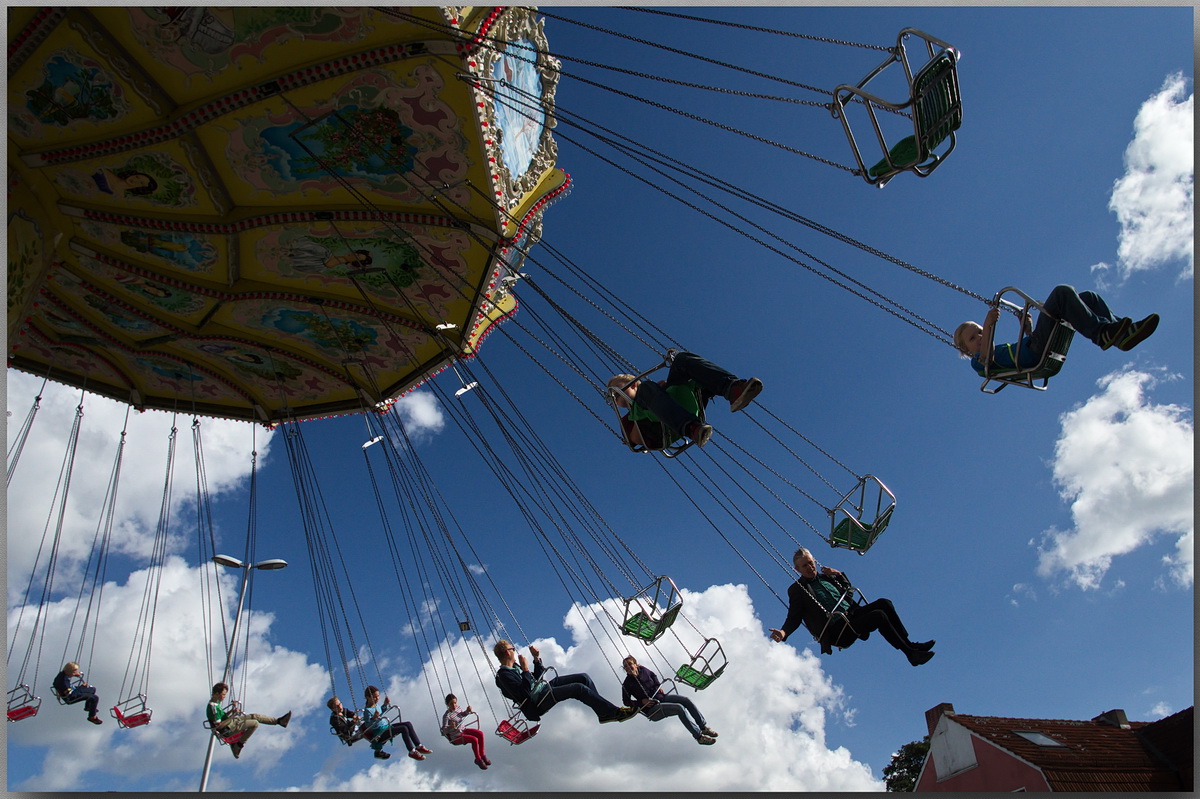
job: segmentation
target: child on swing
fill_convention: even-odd
[[[606,386],[614,392],[617,405],[630,411],[620,420],[627,442],[650,449],[662,449],[678,437],[686,436],[702,447],[711,439],[713,429],[699,418],[700,410],[715,396],[721,396],[729,400],[731,412],[737,412],[748,406],[762,390],[763,384],[758,378],[740,379],[731,373],[693,353],[681,351],[674,356],[666,379],[662,381],[639,381],[631,374],[619,374],[611,377]],[[672,439],[663,440],[673,433]],[[665,426],[667,434],[660,432]],[[700,400],[697,404],[697,387]],[[650,422],[642,426],[638,422]]]
[[[1036,324],[1030,332],[1028,317],[1022,319],[1022,339],[1018,342],[991,347],[1000,311],[995,307],[988,310],[983,326],[971,320],[960,324],[954,334],[954,344],[963,356],[969,358],[972,366],[979,375],[986,377],[986,364],[1001,369],[1028,369],[1036,366],[1058,319],[1064,321],[1103,350],[1115,347],[1122,351],[1129,351],[1153,334],[1159,322],[1159,316],[1153,313],[1136,323],[1128,317],[1117,318],[1100,295],[1090,291],[1077,292],[1071,285],[1060,285],[1054,288],[1043,304],[1044,313],[1040,313]]]

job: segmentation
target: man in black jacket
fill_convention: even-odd
[[[638,713],[633,707],[616,707],[597,692],[594,683],[587,673],[571,674],[555,677],[548,681],[539,681],[546,669],[541,662],[539,650],[531,645],[529,649],[534,658],[534,671],[530,673],[525,655],[516,656],[514,644],[501,639],[495,645],[494,652],[500,663],[495,680],[503,695],[519,705],[522,713],[528,720],[536,722],[558,702],[564,699],[575,699],[589,706],[595,713],[600,723],[624,722]]]
[[[850,592],[851,584],[842,572],[825,565],[818,574],[816,561],[807,548],[801,547],[793,556],[794,567],[801,577],[789,587],[789,611],[781,629],[769,629],[771,640],[783,642],[803,623],[820,645],[822,654],[830,654],[833,646],[845,647],[860,639],[865,641],[871,632],[877,630],[892,646],[905,654],[913,666],[923,665],[932,658],[934,641],[912,642],[891,601],[883,597],[863,606],[855,602]],[[845,618],[834,614],[844,614]]]

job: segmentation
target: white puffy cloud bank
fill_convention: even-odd
[[[1048,529],[1040,542],[1038,571],[1043,577],[1063,572],[1082,589],[1097,589],[1116,558],[1163,537],[1174,540],[1174,552],[1163,557],[1166,572],[1179,586],[1191,586],[1194,579],[1194,431],[1189,409],[1173,404],[1156,405],[1145,394],[1157,382],[1154,376],[1146,372],[1130,370],[1107,375],[1098,382],[1102,391],[1061,416],[1061,434],[1056,444],[1052,475],[1063,499],[1069,503],[1074,527],[1069,530]]]
[[[296,711],[288,730],[260,729],[240,762],[218,748],[208,790],[238,790],[253,786],[300,791],[504,790],[509,791],[882,791],[868,766],[825,740],[827,722],[851,723],[854,713],[810,649],[769,642],[744,585],[722,585],[684,594],[688,618],[696,627],[719,639],[729,662],[756,668],[733,667],[702,693],[683,687],[721,736],[714,746],[698,746],[674,717],[653,724],[641,716],[621,724],[598,725],[588,708],[570,700],[549,713],[537,738],[522,746],[508,746],[492,733],[508,709],[492,683],[493,656],[461,639],[442,644],[415,673],[400,663],[380,663],[383,674],[397,674],[385,687],[435,753],[422,763],[398,755],[386,762],[373,759],[366,743],[346,748],[329,735],[326,708],[329,677],[318,656],[272,643],[275,615],[255,609],[242,622],[249,635],[248,661],[235,672],[235,688],[246,678],[246,710],[273,715]],[[104,726],[86,724],[81,706],[59,707],[49,696],[49,683],[69,648],[65,640],[107,481],[125,406],[88,396],[70,507],[64,525],[54,595],[43,609],[44,640],[38,675],[25,674],[44,703],[37,717],[7,727],[10,759],[18,745],[24,775],[9,790],[61,792],[100,788],[130,779],[138,790],[195,791],[208,735],[200,723],[208,687],[222,666],[223,641],[210,653],[205,644],[201,582],[213,566],[193,567],[195,541],[173,541],[162,572],[148,690],[153,722],[132,732],[118,729],[107,711],[120,697],[147,577],[144,565],[160,507],[164,470],[150,464],[165,463],[167,421],[158,413],[132,417],[112,547],[136,564],[131,575],[107,576],[97,628],[102,636],[84,666],[89,681],[99,687]],[[10,682],[15,684],[36,604],[27,609],[21,633],[12,640],[46,516],[64,447],[80,392],[50,384],[10,492],[8,541]],[[567,612],[568,642],[549,638],[533,641],[559,673],[589,672],[606,698],[620,702],[619,660],[627,651],[665,677],[703,641],[683,620],[651,649],[614,633],[611,620],[598,621],[595,607]],[[246,480],[251,442],[249,425],[203,420],[206,473],[213,493],[230,489]],[[486,773],[475,767],[467,747],[452,747],[436,733],[441,697],[450,690],[479,711],[493,765]],[[9,371],[10,441],[42,380]],[[191,486],[190,418],[180,417],[176,480]],[[239,574],[221,569],[224,624],[232,626]],[[459,665],[453,683],[445,676],[447,659]],[[226,541],[235,551],[242,531],[228,531]],[[270,444],[259,434],[260,463]],[[176,497],[176,513],[187,513],[186,500]],[[608,611],[620,615],[614,599]]]
[[[1180,260],[1186,261],[1183,276],[1190,276],[1194,270],[1194,138],[1193,121],[1194,93],[1187,93],[1187,81],[1181,73],[1168,76],[1161,89],[1141,106],[1134,122],[1135,135],[1125,152],[1125,173],[1114,185],[1108,208],[1117,214],[1119,225],[1118,270],[1123,278],[1135,272]]]

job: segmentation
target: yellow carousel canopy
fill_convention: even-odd
[[[8,156],[9,174],[8,324],[9,365],[134,404],[268,423],[364,410],[401,395],[459,357],[471,357],[490,328],[517,308],[505,279],[540,235],[544,205],[567,188],[550,131],[558,63],[548,55],[544,32],[530,9],[457,7],[367,8],[257,7],[9,8]]]

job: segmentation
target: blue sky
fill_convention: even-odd
[[[444,402],[484,419],[483,400],[508,394],[575,484],[642,561],[686,589],[685,612],[696,628],[720,638],[731,660],[726,675],[693,698],[722,736],[714,747],[696,747],[672,721],[599,726],[575,708],[558,708],[530,744],[512,748],[488,734],[493,769],[479,773],[465,752],[436,739],[435,696],[443,692],[444,669],[426,680],[362,467],[363,420],[350,418],[303,425],[365,612],[383,682],[436,753],[420,765],[400,757],[375,766],[364,745],[346,749],[326,734],[328,679],[306,549],[280,434],[260,433],[259,557],[285,557],[293,566],[255,581],[248,710],[297,715],[288,731],[260,730],[240,762],[216,752],[212,789],[873,790],[894,750],[925,733],[924,711],[944,701],[975,715],[1086,719],[1120,706],[1134,719],[1152,720],[1193,704],[1193,517],[1192,32],[1190,8],[904,9],[704,8],[700,16],[889,46],[902,26],[918,27],[960,48],[964,119],[954,154],[927,180],[901,174],[882,190],[805,158],[572,82],[575,73],[846,164],[851,160],[838,123],[824,110],[645,84],[564,61],[557,105],[986,297],[1010,284],[1042,297],[1058,282],[1101,291],[1119,314],[1163,316],[1157,334],[1131,353],[1102,352],[1079,338],[1049,392],[980,393],[974,372],[945,345],[580,150],[595,142],[560,122],[559,165],[572,175],[573,192],[545,212],[544,240],[687,348],[766,384],[761,404],[857,472],[877,474],[898,496],[894,522],[867,556],[831,549],[799,522],[788,532],[873,597],[891,597],[916,639],[937,638],[937,657],[917,670],[877,638],[823,657],[800,631],[787,645],[766,642],[765,628],[780,626],[788,577],[698,487],[692,493],[750,565],[745,564],[669,478],[696,464],[729,464],[717,448],[735,441],[828,503],[827,487],[756,437],[751,421],[713,403],[714,445],[670,463],[624,451],[611,434],[611,412],[565,364],[537,355],[583,402],[548,379],[520,349],[546,305],[518,283],[523,312],[487,340],[478,363],[463,366],[482,393],[439,400],[425,390],[401,404],[419,455],[520,624],[560,672],[589,671],[608,698],[619,697],[616,649],[596,646],[509,494],[501,489]],[[193,631],[198,608],[195,543],[185,531],[165,577],[151,699],[156,721],[141,730],[92,729],[77,710],[46,704],[37,719],[7,727],[10,790],[194,790],[203,759],[204,652]],[[611,9],[546,10],[819,87],[858,80],[882,54]],[[158,509],[169,415],[151,412],[133,419],[117,583],[105,595],[113,640],[128,640],[144,576],[122,574],[144,564]],[[50,390],[9,494],[8,587],[10,626],[50,507],[49,491],[79,392]],[[985,312],[981,302],[757,210],[755,221],[947,329]],[[676,78],[780,95],[793,89],[695,64],[550,18],[545,31],[554,52]],[[250,427],[205,419],[205,452],[222,550],[241,557]],[[99,466],[81,478],[61,568],[69,572],[87,548],[124,409],[92,396],[86,402],[84,451]],[[626,357],[649,366],[655,355],[581,310],[579,318]],[[127,652],[111,652],[85,667],[107,700],[119,683]],[[10,440],[41,380],[9,372]],[[550,276],[560,265],[538,246],[523,270],[558,301],[572,301]],[[491,685],[472,677],[450,688],[483,711]],[[189,486],[190,418],[180,417],[179,485]],[[47,688],[63,638],[50,632],[37,688]],[[59,770],[54,752],[69,745],[83,767]],[[810,461],[834,484],[846,477],[817,454]],[[796,509],[819,526],[824,511],[800,497]],[[449,371],[435,379],[443,399],[458,386]],[[786,553],[795,545],[774,528],[766,533]],[[489,424],[488,442],[504,452],[502,436]]]

